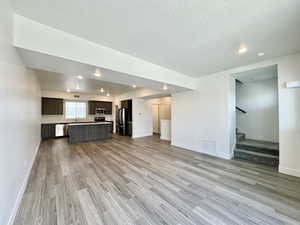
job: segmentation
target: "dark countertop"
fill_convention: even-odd
[[[81,124],[88,123],[100,123],[96,121],[85,121],[83,122],[55,122],[57,123],[51,122],[41,123],[42,125],[45,124],[79,124],[83,123]],[[111,123],[114,121],[106,121],[108,120],[102,122],[111,122]]]
[[[94,122],[86,123],[88,122],[82,123],[72,123],[68,125],[70,126],[80,126],[95,125],[100,125],[111,124],[111,122],[107,122],[103,121],[104,122]]]

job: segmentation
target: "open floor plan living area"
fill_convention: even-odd
[[[257,0],[249,1],[215,0],[165,1],[71,0],[1,0],[0,5],[0,122],[0,225],[300,225],[300,0]]]

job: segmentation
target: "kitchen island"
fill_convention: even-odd
[[[74,144],[72,143],[77,143],[87,141],[91,141],[108,139],[112,137],[113,127],[113,126],[112,122],[94,122],[92,123],[72,123],[68,125],[68,127],[69,143]]]

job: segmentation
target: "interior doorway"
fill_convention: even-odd
[[[275,65],[235,74],[235,100],[236,104],[235,109],[236,115],[236,143],[234,151],[234,158],[249,161],[274,167],[278,167],[279,161],[279,129],[278,106],[278,91],[277,70],[277,66]]]
[[[153,134],[161,136],[160,137],[160,139],[171,141],[171,97],[164,97],[162,98],[153,99],[151,100],[152,108],[152,112],[153,130]]]

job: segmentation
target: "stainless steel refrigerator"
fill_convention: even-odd
[[[130,135],[129,134],[129,129],[128,131],[129,125],[129,113],[127,108],[122,108],[118,110],[118,129],[119,135],[126,136]]]

